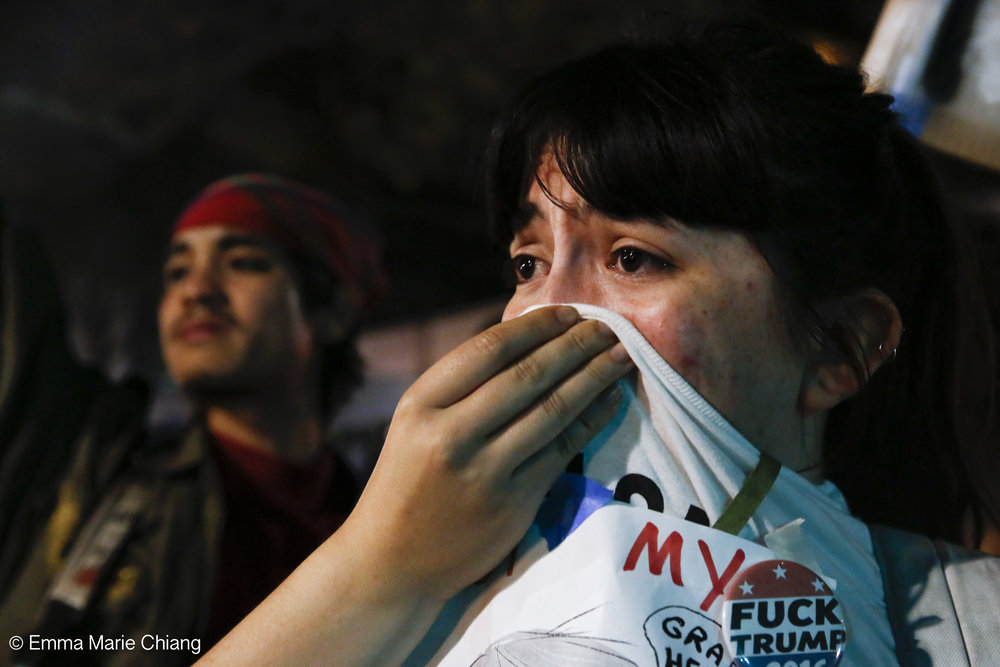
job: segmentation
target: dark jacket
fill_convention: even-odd
[[[82,639],[84,653],[71,643],[57,645],[64,650],[22,652],[13,657],[5,645],[0,652],[0,665],[14,662],[126,664],[189,664],[199,657],[189,646],[177,652],[155,650],[169,640],[200,638],[207,622],[224,504],[202,429],[196,428],[163,446],[151,445],[143,430],[147,396],[143,384],[132,381],[113,386],[97,372],[80,367],[68,351],[62,314],[55,286],[34,237],[22,230],[0,228],[0,508],[0,637],[20,637],[29,649],[32,633],[50,640],[50,634]],[[127,482],[137,482],[149,496],[97,585],[93,599],[82,618],[42,618],[42,600],[84,526],[109,492]],[[135,640],[134,650],[88,652],[92,641],[128,640]]]

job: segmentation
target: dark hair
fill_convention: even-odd
[[[331,419],[346,404],[353,393],[361,384],[363,379],[363,363],[357,348],[358,323],[355,322],[345,336],[336,342],[322,342],[318,350],[319,376],[319,391],[321,413],[324,419]],[[299,290],[305,314],[309,317],[319,309],[329,306],[335,302],[337,281],[325,266],[314,258],[295,253],[288,253]]]
[[[863,519],[958,539],[961,513],[970,502],[957,456],[950,395],[955,335],[956,244],[933,178],[914,139],[898,126],[887,95],[866,92],[858,72],[825,63],[813,50],[761,26],[715,25],[689,28],[668,41],[639,41],[613,46],[549,72],[528,84],[495,126],[487,156],[485,189],[489,218],[495,235],[506,241],[523,218],[523,203],[544,151],[553,150],[565,178],[590,205],[614,219],[675,219],[689,225],[719,226],[747,233],[779,279],[792,338],[802,344],[810,339],[851,364],[860,380],[869,380],[859,343],[836,306],[845,298],[871,286],[882,290],[896,304],[906,328],[897,359],[871,377],[865,390],[831,411],[824,440],[825,474],[841,487],[854,513]]]

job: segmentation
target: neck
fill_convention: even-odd
[[[823,482],[825,475],[823,464],[823,440],[827,414],[823,412],[803,417],[798,425],[798,434],[797,447],[790,448],[786,446],[784,454],[787,460],[785,465],[800,474],[805,478],[815,484]]]
[[[204,410],[208,428],[212,433],[238,441],[258,450],[272,454],[285,461],[296,463],[308,461],[319,452],[322,444],[322,421],[315,402],[271,396],[254,396],[229,397],[205,402]]]
[[[783,428],[774,431],[755,434],[746,437],[760,450],[769,454],[785,467],[796,472],[814,484],[818,484],[824,482],[823,451],[823,437],[826,419],[826,413],[816,413],[808,416],[801,416],[793,422],[786,423]]]

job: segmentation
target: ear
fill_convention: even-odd
[[[324,344],[333,344],[344,340],[354,328],[355,320],[350,303],[350,298],[346,288],[338,284],[334,289],[334,293],[329,303],[318,306],[312,308],[308,316],[311,325],[317,342]]]
[[[831,326],[842,330],[849,341],[853,341],[851,352],[871,376],[885,363],[894,357],[903,331],[900,315],[893,301],[880,290],[870,287],[825,309]],[[844,358],[844,352],[823,347],[814,351],[805,372],[799,398],[800,411],[806,415],[830,409],[857,393],[862,387],[866,378],[857,377],[850,359]]]

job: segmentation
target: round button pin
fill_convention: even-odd
[[[839,663],[847,637],[844,611],[824,580],[811,570],[795,562],[783,560],[770,560],[748,567],[733,578],[726,590],[722,613],[722,633],[732,660],[743,667],[833,667]]]

